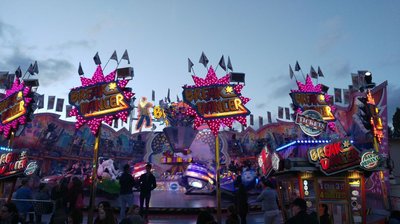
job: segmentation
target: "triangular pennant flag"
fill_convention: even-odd
[[[318,72],[317,72],[319,77],[324,77],[324,76],[322,72],[322,71],[318,65]]]
[[[79,62],[78,74],[81,76],[84,74],[81,64],[81,62]]]
[[[127,50],[125,50],[125,52],[123,54],[122,59],[129,61],[128,62],[129,65],[130,63],[130,61],[129,56]]]
[[[36,60],[33,67],[33,72],[37,74],[39,73],[38,64]]]
[[[170,97],[170,89],[168,88],[167,98],[167,102],[170,103],[171,102]]]
[[[111,61],[111,59],[117,61],[118,63],[118,59],[117,55],[116,50],[115,50],[110,58]]]
[[[190,73],[194,64],[193,63],[188,57],[188,72]]]
[[[98,51],[95,56],[94,55],[93,59],[96,65],[100,65],[101,63],[100,56],[99,58]]]
[[[199,63],[203,64],[204,68],[205,66],[206,68],[209,61],[205,54],[203,53],[205,52],[202,52],[199,62]]]
[[[290,78],[292,79],[294,75],[294,73],[290,64],[289,66]]]
[[[232,72],[233,70],[233,69],[229,55],[228,57],[227,68],[231,70]]]
[[[19,66],[15,72],[15,74],[18,78],[22,77],[22,72],[20,66]]]
[[[225,62],[223,54],[219,62],[219,65],[225,72],[227,68],[226,67]]]
[[[32,75],[34,75],[33,65],[31,63],[28,69],[28,72]]]
[[[312,65],[310,69],[310,74],[312,78],[318,78],[318,74],[317,73],[313,67]]]
[[[296,71],[302,70],[301,69],[301,68],[298,62],[299,61],[296,61],[295,70]]]

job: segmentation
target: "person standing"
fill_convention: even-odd
[[[264,223],[267,224],[276,224],[281,223],[281,214],[277,202],[278,196],[273,184],[270,180],[263,180],[262,183],[263,187],[263,191],[258,196],[256,200],[260,202],[262,202],[262,209],[264,213]]]
[[[307,205],[305,200],[301,198],[296,198],[291,204],[291,208],[293,216],[284,223],[287,224],[301,224],[305,223],[312,224],[318,224],[318,223],[317,219],[307,213]]]
[[[248,213],[248,196],[246,188],[243,183],[240,175],[238,176],[237,176],[235,184],[236,184],[238,188],[236,192],[236,200],[237,210],[240,217],[241,223],[242,224],[247,224],[246,217]]]
[[[152,165],[149,162],[146,166],[146,173],[141,175],[139,180],[140,182],[140,213],[146,220],[147,218],[149,206],[149,203],[151,195],[151,191],[155,189],[157,185],[156,186],[156,181],[155,177],[151,172]],[[144,210],[143,208],[144,200],[146,204],[145,203],[146,209]]]
[[[15,192],[15,199],[17,199],[15,203],[16,206],[20,215],[21,220],[25,223],[27,215],[33,208],[32,202],[30,201],[32,198],[32,192],[29,185],[29,179],[22,179],[20,188]]]
[[[125,164],[123,168],[123,172],[122,174],[119,178],[120,190],[120,220],[124,219],[125,218],[126,206],[131,207],[133,204],[134,197],[132,188],[135,186],[135,181],[131,174],[130,173],[130,168],[129,164]]]

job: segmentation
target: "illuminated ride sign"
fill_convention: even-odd
[[[241,96],[234,91],[234,85],[212,85],[212,86],[185,88],[183,93],[184,101],[188,103],[193,109],[194,107],[196,111],[204,120],[226,117],[242,115],[249,115],[249,110],[245,108],[239,96]]]
[[[17,175],[22,174],[25,172],[28,167],[28,160],[27,156],[26,151],[24,151],[20,153],[8,152],[10,153],[5,153],[0,155],[0,179],[3,179],[8,177]],[[36,170],[33,170],[33,172],[28,172],[28,174],[31,174]],[[32,170],[31,164],[29,170]]]
[[[241,96],[241,91],[244,85],[237,85],[229,84],[230,78],[230,73],[219,79],[217,77],[211,65],[205,80],[196,76],[192,76],[195,83],[194,87],[185,85],[183,88],[183,101],[190,107],[186,111],[187,115],[196,117],[194,123],[195,128],[197,128],[206,122],[215,136],[217,134],[221,124],[231,127],[234,120],[239,121],[242,125],[246,126],[247,122],[245,117],[251,113],[244,105],[250,100],[248,98]]]
[[[78,109],[79,114],[85,118],[92,118],[99,117],[106,114],[110,114],[114,113],[128,110],[130,107],[128,100],[124,96],[122,90],[118,86],[116,80],[111,82],[99,83],[90,86],[73,89],[69,94],[69,103],[74,106]]]
[[[379,166],[380,156],[373,151],[367,151],[362,154],[361,159],[360,166],[365,169],[367,170],[371,170]]]
[[[23,81],[20,82],[19,78],[16,78],[13,84],[11,89],[6,90],[5,98],[0,101],[0,121],[1,119],[0,128],[0,132],[3,132],[4,138],[9,138],[10,132],[18,130],[19,125],[25,125],[27,121],[27,116],[29,116],[31,112],[27,109],[30,105],[33,99],[28,96],[31,92],[30,87],[25,86]]]
[[[335,130],[335,126],[334,122],[335,118],[333,114],[335,108],[332,104],[331,100],[331,96],[322,92],[322,84],[313,85],[311,78],[308,74],[306,80],[304,84],[296,80],[298,86],[298,90],[291,90],[290,95],[292,99],[296,116],[296,123],[299,124],[304,133],[311,136],[317,136],[326,130],[326,126],[333,130]],[[326,125],[326,121],[328,124]]]
[[[360,163],[360,154],[358,150],[351,144],[349,140],[340,141],[315,148],[309,149],[308,154],[308,158],[310,162],[317,165],[324,174],[329,175],[335,174],[352,168],[359,167]]]
[[[93,134],[96,134],[103,120],[108,124],[111,125],[114,119],[119,118],[126,122],[130,111],[132,109],[129,103],[134,94],[125,88],[129,80],[119,80],[115,81],[116,72],[114,71],[104,77],[103,72],[100,65],[99,64],[91,80],[81,76],[82,87],[74,88],[69,92],[69,103],[75,107],[70,111],[70,116],[77,116],[76,128],[78,129],[86,123],[87,123]]]
[[[321,134],[322,132],[326,130],[326,126],[327,126],[326,122],[322,118],[321,114],[316,111],[312,110],[307,110],[299,114],[297,114],[296,118],[295,123],[299,125],[302,131],[306,134],[310,136],[317,136]]]

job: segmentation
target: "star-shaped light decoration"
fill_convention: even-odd
[[[32,98],[28,97],[31,92],[31,88],[27,86],[25,86],[23,81],[22,80],[21,82],[19,78],[16,78],[13,83],[12,87],[11,88],[6,90],[5,97],[2,101],[6,100],[11,96],[16,93],[18,94],[17,99],[23,98],[25,110],[29,107],[32,101]],[[3,124],[3,122],[0,122],[0,133],[3,132],[3,136],[7,139],[9,138],[11,131],[15,131],[17,130],[19,125],[25,125],[27,121],[27,116],[30,116],[29,115],[26,111],[24,114],[11,121],[7,123]],[[2,120],[4,120],[3,117]]]
[[[195,117],[194,124],[194,128],[196,129],[205,123],[208,125],[214,135],[217,136],[221,125],[224,125],[228,127],[232,128],[232,125],[235,120],[242,124],[242,125],[247,126],[246,114],[239,115],[219,118],[209,119],[203,119],[193,108],[189,107],[186,111],[187,115]],[[219,79],[218,78],[212,66],[211,65],[206,76],[204,79],[196,76],[192,75],[195,85],[189,86],[184,86],[184,88],[192,88],[217,85],[228,85],[230,81],[230,74],[228,74]],[[234,92],[240,99],[244,106],[250,99],[246,97],[241,96],[241,92],[243,85],[240,84],[236,85],[231,85],[234,87],[228,86],[224,89],[228,93]]]
[[[123,111],[113,114],[107,115],[107,114],[101,117],[89,118],[87,119],[80,115],[77,108],[75,107],[70,111],[69,116],[76,116],[77,120],[75,124],[76,129],[78,129],[87,123],[92,133],[96,135],[102,122],[103,121],[109,125],[112,125],[113,120],[119,118],[126,123],[129,115],[130,110]],[[115,70],[106,76],[104,76],[103,71],[100,65],[99,65],[91,79],[90,78],[80,77],[82,85],[81,87],[84,87],[99,84],[97,83],[111,82],[116,81],[119,88],[124,89],[127,84],[128,84],[129,80],[119,80],[115,81],[115,78],[116,74],[116,70]],[[134,95],[132,92],[123,90],[123,94],[128,103]],[[110,83],[108,87],[111,90],[117,87],[114,83]]]
[[[310,76],[307,74],[306,80],[305,83],[299,82],[301,81],[296,81],[298,88],[297,90],[291,90],[291,92],[307,92],[318,93],[322,93],[322,85],[320,84],[314,85]],[[335,106],[331,104],[332,96],[325,93],[323,96],[324,100],[326,101],[330,108],[332,113],[333,114],[336,109],[336,107]],[[328,127],[333,131],[337,130],[336,129],[335,123],[333,122],[328,122]],[[300,108],[296,108],[295,111],[295,115],[300,114],[304,111]]]

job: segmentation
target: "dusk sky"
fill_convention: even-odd
[[[151,99],[151,89],[156,90],[156,101],[166,96],[169,87],[171,91],[171,99],[175,100],[177,94],[181,99],[182,85],[194,84],[187,67],[187,57],[194,62],[194,70],[197,76],[205,77],[207,71],[198,61],[203,50],[214,68],[222,55],[231,58],[234,71],[246,73],[246,84],[242,94],[252,99],[247,105],[256,118],[263,115],[265,123],[268,110],[277,117],[278,106],[288,107],[291,102],[289,95],[290,89],[295,87],[295,81],[289,78],[289,63],[294,67],[297,59],[305,75],[312,65],[316,70],[319,65],[325,76],[318,81],[330,87],[329,94],[333,94],[333,88],[347,88],[351,81],[350,74],[362,70],[372,71],[374,83],[388,82],[388,103],[390,124],[396,107],[400,107],[400,24],[400,0],[376,1],[368,0],[346,1],[342,0],[328,1],[265,1],[208,0],[120,1],[38,1],[4,0],[0,4],[0,71],[15,71],[20,65],[24,73],[30,64],[37,60],[39,65],[39,93],[67,99],[70,88],[80,86],[78,67],[80,61],[86,77],[91,77],[95,70],[93,57],[98,51],[104,66],[115,49],[119,59],[127,48],[136,77],[129,83],[137,97],[146,96]],[[110,61],[105,70],[106,75],[116,67],[116,61]],[[221,77],[226,73],[219,67],[216,74]],[[120,67],[128,66],[127,61],[122,61]],[[298,80],[302,80],[301,73],[297,73]]]

